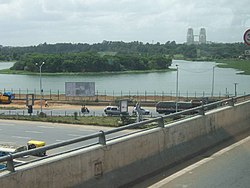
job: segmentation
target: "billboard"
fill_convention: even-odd
[[[95,96],[95,82],[65,82],[65,95],[68,96]]]

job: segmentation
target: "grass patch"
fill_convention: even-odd
[[[120,121],[120,118],[119,117],[99,116],[83,116],[79,117],[79,116],[75,118],[74,116],[49,116],[45,117],[33,116],[13,115],[0,115],[0,119],[20,120],[35,121],[45,122],[60,123],[72,124],[89,125],[105,126],[112,127],[116,127],[120,126],[118,122]]]
[[[6,106],[2,107],[0,105],[0,109],[3,110],[14,110],[21,109],[23,108],[13,107],[4,107]]]
[[[222,63],[216,66],[219,66],[217,67],[224,68],[231,68],[241,71],[245,71],[241,73],[238,74],[243,74],[250,75],[250,60],[245,60],[233,59],[229,59],[227,60],[217,60],[217,63]]]
[[[2,69],[1,71],[0,69],[0,73],[3,74],[18,74],[23,75],[21,74],[26,75],[35,75],[40,73],[38,72],[32,72],[26,71],[14,70],[6,69]]]

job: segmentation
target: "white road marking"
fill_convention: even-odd
[[[42,134],[44,132],[36,131],[24,131],[27,133],[33,133],[38,134]]]
[[[58,140],[57,138],[56,142],[62,142],[66,140]]]
[[[190,172],[196,168],[197,168],[202,165],[227,152],[244,143],[248,142],[250,140],[250,136],[248,136],[248,137],[236,143],[217,152],[210,157],[208,158],[206,158],[194,164],[189,166],[178,172],[150,186],[148,187],[151,188],[158,188],[162,187],[173,180],[183,175],[188,172]]]
[[[8,144],[12,145],[16,143],[14,142],[8,142],[0,140],[0,143],[3,144]]]
[[[43,128],[52,129],[56,127],[43,126],[38,126],[39,128]]]
[[[71,134],[68,134],[68,136],[76,137],[80,137],[84,135]]]
[[[29,137],[17,136],[12,136],[13,138],[24,139],[32,139]]]
[[[7,123],[4,125],[9,126],[16,126],[16,124],[9,124]]]
[[[85,132],[96,132],[96,130],[80,130],[78,131]]]

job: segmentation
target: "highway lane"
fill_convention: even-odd
[[[113,129],[111,128],[96,126],[72,125],[65,124],[49,123],[40,122],[18,121],[4,120],[0,120],[0,144],[19,145],[26,145],[28,141],[32,139],[37,140],[41,140],[46,142],[46,145],[71,139],[87,135],[98,132],[101,130],[105,131],[106,130]],[[86,145],[91,144],[98,141],[96,139],[86,141],[82,142],[55,150],[50,151],[47,153],[55,153],[59,151],[64,151],[65,149],[69,149]],[[106,138],[114,137],[133,132],[128,130],[111,135]],[[137,130],[132,130],[135,131]]]
[[[152,188],[218,188],[244,188],[249,187],[250,179],[250,135],[248,130],[245,138],[222,149],[214,153],[210,151],[196,158],[203,158],[193,163],[187,162],[190,164],[183,168],[181,163],[179,167],[174,167],[180,170],[173,169],[169,169],[159,174],[133,186],[135,188],[149,187]]]

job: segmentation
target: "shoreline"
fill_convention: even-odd
[[[50,76],[62,76],[79,75],[105,75],[110,74],[114,75],[119,74],[139,74],[148,73],[161,72],[165,72],[174,71],[177,69],[170,68],[168,69],[163,69],[159,70],[155,69],[149,70],[137,70],[119,71],[115,71],[97,72],[67,72],[53,73],[43,72],[43,75]],[[39,75],[39,72],[30,72],[14,70],[6,69],[2,69],[1,71],[0,69],[0,74],[9,74],[26,75]]]

